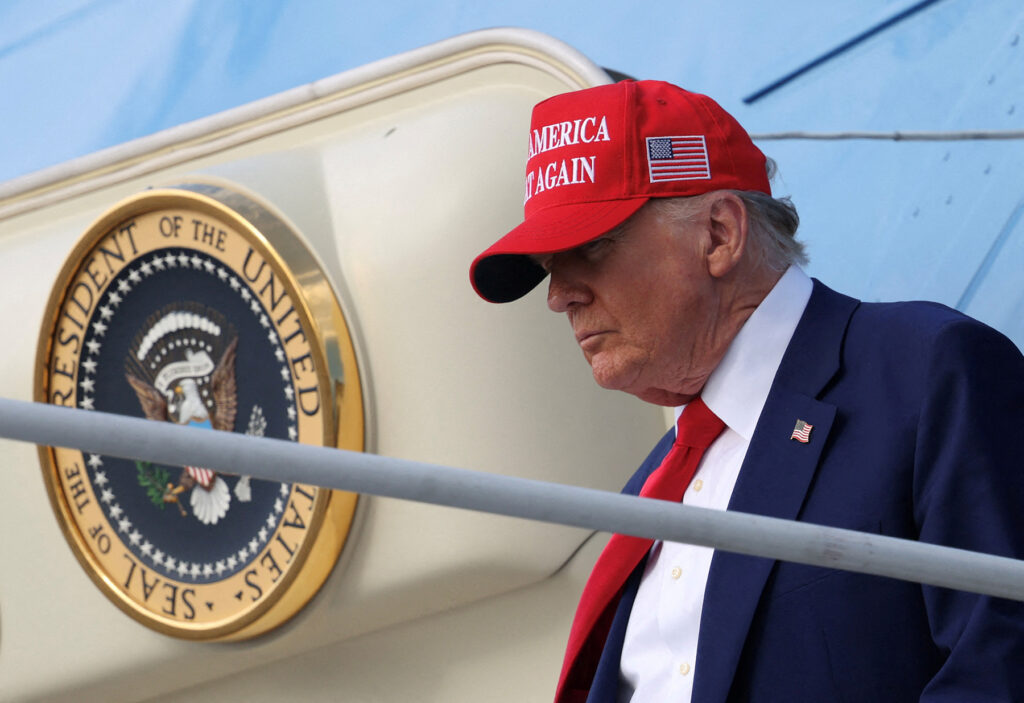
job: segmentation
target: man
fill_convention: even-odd
[[[470,280],[481,297],[498,303],[518,299],[550,274],[548,306],[566,314],[598,385],[678,410],[680,439],[670,453],[676,429],[665,436],[624,490],[663,498],[668,484],[685,503],[847,528],[1021,558],[1024,554],[1024,472],[1020,471],[1024,418],[1024,361],[1012,343],[994,331],[948,308],[928,303],[864,304],[830,290],[802,273],[803,249],[794,237],[798,217],[789,202],[772,199],[765,158],[737,122],[710,99],[668,84],[644,81],[603,86],[551,98],[534,108],[526,181],[525,221],[473,261]],[[1019,603],[900,581],[671,544],[620,546],[633,539],[614,535],[592,574],[576,617],[556,698],[560,701],[1024,701],[1024,606]],[[688,416],[713,427],[702,447],[686,439]],[[693,475],[665,478],[685,461]]]

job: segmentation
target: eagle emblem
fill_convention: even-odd
[[[125,378],[136,394],[147,419],[231,432],[235,429],[237,406],[236,360],[238,340],[233,328],[218,311],[199,303],[185,302],[169,305],[150,316],[134,340],[125,365]],[[224,478],[213,471],[202,467],[184,466],[176,482],[172,482],[166,469],[138,462],[139,483],[145,487],[156,505],[175,504],[183,516],[187,514],[179,498],[187,491],[193,515],[204,524],[215,524],[226,515],[231,503],[231,492]],[[243,503],[252,499],[249,477],[242,476],[235,485],[235,497]]]

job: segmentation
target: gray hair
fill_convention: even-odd
[[[754,254],[760,257],[762,264],[774,271],[783,272],[792,264],[806,265],[808,260],[804,244],[795,237],[799,224],[799,215],[789,197],[776,198],[758,191],[736,191],[731,191],[744,202],[747,211],[749,232]],[[703,201],[703,196],[655,199],[650,200],[650,206],[656,208],[658,214],[672,221],[692,223]],[[767,167],[769,179],[774,176],[776,168],[773,159],[768,159]]]

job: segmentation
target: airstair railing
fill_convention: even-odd
[[[1024,601],[1024,561],[913,541],[749,514],[700,508],[586,488],[265,438],[188,427],[99,412],[0,398],[0,437],[50,446],[68,447],[105,455],[177,465],[190,465],[281,482],[312,484],[329,488],[663,540],[688,543],[744,554],[888,577]]]

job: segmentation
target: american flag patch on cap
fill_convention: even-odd
[[[705,179],[710,180],[711,174],[706,143],[703,135],[647,137],[647,154],[650,182]]]

